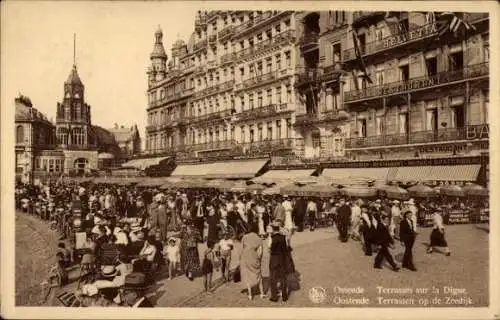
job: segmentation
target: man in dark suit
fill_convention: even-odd
[[[151,302],[145,297],[146,281],[146,277],[143,273],[133,272],[125,277],[125,283],[121,291],[120,297],[123,301],[125,306],[136,308],[152,308],[153,306]]]
[[[280,222],[275,220],[271,224],[273,233],[269,239],[270,255],[269,269],[270,275],[270,284],[271,296],[270,301],[277,302],[278,300],[278,293],[277,284],[280,283],[283,302],[288,300],[288,288],[287,277],[290,267],[287,260],[289,252],[289,249],[284,235],[280,233]]]
[[[340,199],[340,205],[337,211],[338,212],[337,217],[337,225],[339,232],[340,236],[340,240],[343,242],[347,242],[348,240],[348,233],[349,227],[351,220],[351,210],[350,206],[347,205],[344,199]]]
[[[198,194],[195,199],[195,203],[191,208],[190,212],[191,214],[191,218],[195,225],[200,235],[200,242],[203,242],[204,236],[204,230],[205,212],[205,208],[203,202],[203,200]]]
[[[306,213],[307,203],[303,197],[300,197],[296,202],[293,213],[294,223],[297,227],[297,232],[302,232],[304,228],[304,218]]]
[[[405,250],[403,258],[402,267],[413,271],[417,271],[414,265],[413,261],[413,257],[412,250],[416,237],[414,221],[412,216],[412,212],[408,210],[404,213],[404,217],[400,223],[400,241],[405,245]]]
[[[389,229],[390,218],[384,215],[380,222],[377,226],[376,243],[380,246],[377,256],[375,257],[374,268],[382,269],[382,263],[385,258],[393,268],[393,271],[398,271],[400,268],[396,264],[389,250],[389,247],[393,247],[394,241],[390,234]]]

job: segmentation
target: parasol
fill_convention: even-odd
[[[424,198],[429,197],[433,197],[437,195],[435,191],[431,187],[421,184],[417,184],[407,189],[408,192],[410,196]]]
[[[440,187],[440,194],[450,196],[459,197],[463,197],[465,196],[465,192],[464,191],[460,186],[456,185],[444,185]]]
[[[476,196],[487,197],[489,196],[489,192],[488,189],[476,184],[467,184],[467,185],[463,187],[463,190],[467,196]]]
[[[375,197],[377,194],[377,189],[372,187],[354,186],[351,187],[343,188],[342,193],[350,197],[357,197],[364,198]]]

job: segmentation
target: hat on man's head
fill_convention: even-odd
[[[144,273],[137,272],[133,272],[124,277],[126,278],[125,279],[123,287],[124,289],[133,290],[141,290],[145,289],[146,285],[146,277]]]
[[[398,200],[393,200],[393,204],[398,204],[401,202]]]
[[[407,202],[408,204],[413,205],[415,204],[415,202],[413,198],[410,198]]]
[[[101,269],[102,276],[108,278],[108,277],[112,277],[116,276],[118,272],[115,267],[116,266],[110,265],[104,265],[106,266],[102,266]]]

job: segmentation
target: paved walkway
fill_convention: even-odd
[[[157,307],[181,307],[188,303],[188,301],[203,293],[203,287],[202,278],[197,278],[190,282],[184,275],[180,275],[171,280],[167,279],[165,274],[162,274],[151,291],[155,291],[148,295],[148,296]],[[327,229],[317,229],[315,232],[305,231],[294,235],[292,239],[292,245],[295,249],[314,242],[336,237],[336,233],[334,233],[333,228]],[[221,285],[222,281],[220,272],[215,271],[213,277],[213,282],[216,287]],[[269,255],[267,251],[264,251],[262,262],[263,266],[269,266]],[[235,246],[234,257],[238,256],[242,246],[238,242]],[[199,244],[199,253],[203,253],[206,248],[206,244]],[[263,267],[263,277],[268,276],[268,270]]]

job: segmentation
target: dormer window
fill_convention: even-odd
[[[79,93],[75,93],[74,97],[77,99],[81,98],[80,97]]]
[[[70,98],[71,97],[69,92],[67,92],[65,96],[65,98]]]

